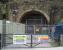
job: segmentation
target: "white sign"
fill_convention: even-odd
[[[27,36],[25,35],[13,35],[13,44],[26,44]]]

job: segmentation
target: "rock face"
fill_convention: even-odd
[[[46,17],[47,17],[47,18],[50,22],[50,19],[52,20],[51,21],[56,22],[59,17],[63,15],[59,15],[61,14],[60,13],[62,14],[63,10],[62,12],[62,6],[63,2],[60,1],[62,0],[56,1],[58,0],[14,0],[10,2],[9,3],[8,5],[10,6],[9,15],[9,20],[17,22],[20,22],[20,18],[25,14],[28,12],[32,11],[33,10],[34,10],[41,13]],[[52,18],[54,18],[54,20],[51,19]],[[59,9],[60,9],[60,10],[59,11]],[[58,10],[58,11],[57,12],[57,10]],[[52,17],[53,16],[55,17]],[[57,17],[57,18],[56,19],[56,17]]]

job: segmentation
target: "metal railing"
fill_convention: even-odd
[[[7,48],[14,48],[18,47],[19,48],[24,48],[22,47],[27,48],[41,47],[52,47],[61,46],[61,44],[63,40],[62,41],[63,29],[63,25],[37,25],[39,26],[29,25],[30,26],[26,25],[25,28],[25,34],[17,34],[19,33],[15,34],[11,33],[13,34],[8,33],[10,34],[3,34],[7,36],[4,37],[5,38],[4,43],[5,41],[5,46],[1,46],[4,48],[6,47]],[[39,27],[37,29],[39,28],[41,29],[37,30],[36,31],[36,27]],[[3,37],[3,36],[2,35],[1,33],[1,41]],[[1,42],[3,45],[2,41]],[[33,29],[33,33],[32,31]],[[28,29],[28,27],[29,27],[29,28]],[[31,27],[31,28],[30,29],[30,27]],[[28,32],[29,31],[31,32]],[[60,40],[60,38],[61,38],[61,39]],[[62,46],[63,46],[63,45],[62,44]]]

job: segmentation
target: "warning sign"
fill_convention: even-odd
[[[38,36],[38,41],[41,42],[48,42],[49,37],[47,36],[49,35],[40,35],[42,36]]]

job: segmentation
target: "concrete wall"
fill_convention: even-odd
[[[6,33],[9,34],[9,33],[12,34],[25,34],[25,25],[23,24],[10,22],[11,23],[7,23],[6,26]]]
[[[0,33],[2,33],[2,20],[0,20]]]
[[[25,25],[23,24],[13,22],[9,21],[6,21],[6,34],[25,34]],[[2,33],[2,29],[3,27],[2,24],[3,26],[3,21],[1,19],[0,22],[0,33]]]

